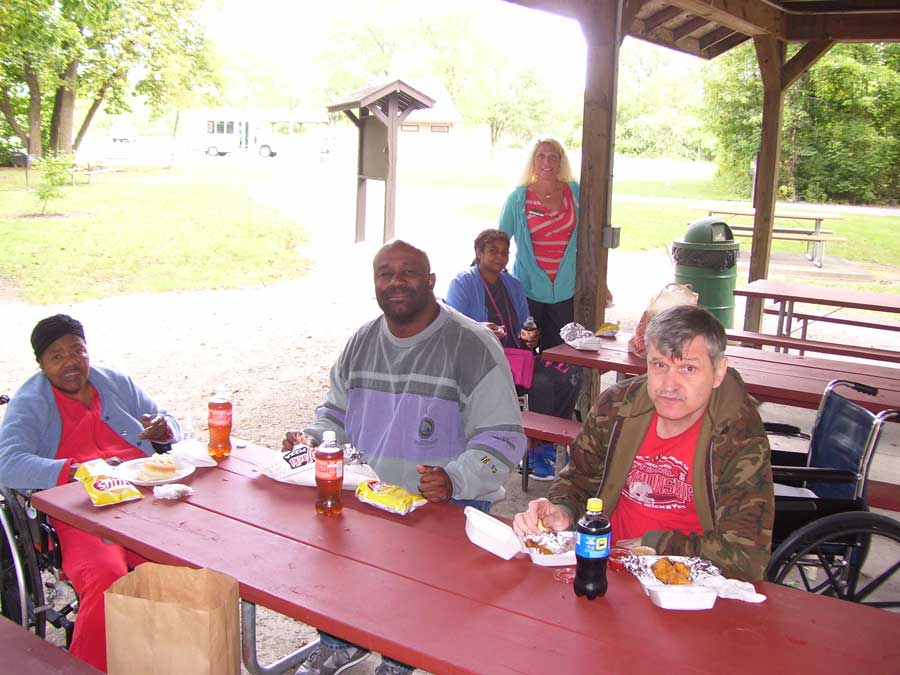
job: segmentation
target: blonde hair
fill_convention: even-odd
[[[554,138],[549,136],[542,136],[534,140],[527,155],[527,160],[521,177],[518,183],[519,186],[527,186],[534,182],[535,178],[534,173],[534,159],[538,149],[542,143],[547,143],[553,146],[560,156],[560,170],[558,176],[559,180],[565,182],[571,182],[575,180],[573,176],[569,160],[566,152],[561,142]]]

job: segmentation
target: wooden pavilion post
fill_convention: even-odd
[[[753,201],[755,212],[748,281],[767,278],[770,260],[774,214],[777,192],[783,121],[784,95],[787,88],[812,66],[835,43],[826,40],[807,43],[789,62],[785,63],[785,43],[770,35],[754,37],[764,93],[760,151],[757,164]],[[747,298],[743,330],[758,332],[762,323],[763,299]]]
[[[578,11],[580,24],[587,44],[587,65],[583,120],[582,163],[580,182],[580,212],[577,241],[577,269],[574,313],[576,321],[593,330],[605,319],[608,258],[608,248],[603,245],[603,228],[611,226],[612,189],[618,61],[621,30],[622,0],[601,0],[597,2],[584,2]]]

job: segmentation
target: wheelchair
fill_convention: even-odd
[[[48,625],[64,631],[66,648],[70,645],[74,628],[74,616],[77,611],[77,598],[71,586],[62,576],[62,556],[57,536],[44,514],[39,513],[30,505],[30,492],[21,492],[0,486],[0,525],[3,531],[0,540],[0,614],[34,632],[38,637],[46,638]],[[0,399],[0,405],[7,403],[9,399],[4,394]]]
[[[870,466],[886,420],[900,416],[900,410],[887,410],[876,415],[835,391],[843,386],[868,395],[877,395],[877,388],[845,380],[834,380],[827,386],[820,405],[805,454],[773,451],[772,466],[776,486],[773,552],[766,570],[766,580],[819,594],[886,609],[900,609],[900,523],[896,519],[869,511],[866,496],[866,483]],[[783,425],[766,425],[770,433],[792,433],[800,430],[785,429]]]
[[[0,523],[3,529],[3,536],[0,540],[0,614],[32,631],[39,637],[46,638],[48,625],[64,631],[66,648],[70,645],[74,628],[74,617],[77,611],[77,598],[62,573],[62,557],[58,539],[46,516],[37,512],[30,504],[30,494],[0,487]]]

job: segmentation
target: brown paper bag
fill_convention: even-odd
[[[145,563],[112,584],[105,594],[108,670],[109,675],[240,675],[239,598],[238,582],[232,577],[209,570]]]

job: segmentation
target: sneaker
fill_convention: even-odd
[[[342,649],[331,649],[320,643],[312,653],[303,663],[294,675],[338,675],[365,659],[371,651],[352,646]]]
[[[535,452],[532,456],[529,465],[529,477],[534,480],[539,481],[553,481],[555,472],[555,465],[542,453]]]
[[[414,667],[405,665],[395,661],[388,660],[384,658],[381,663],[374,671],[372,675],[410,675],[415,669]]]

